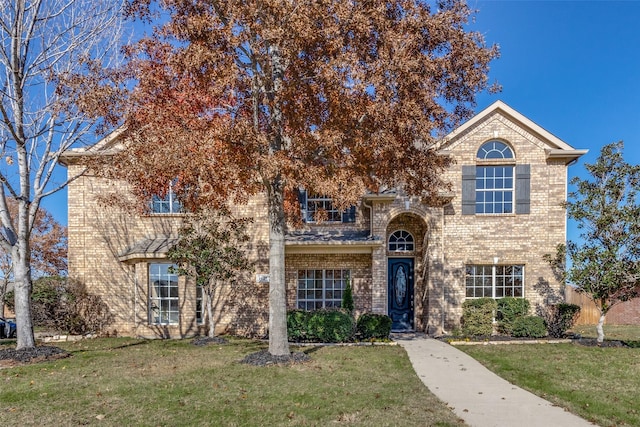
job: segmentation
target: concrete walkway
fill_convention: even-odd
[[[531,393],[515,386],[491,372],[474,359],[447,343],[425,337],[409,335],[405,337],[397,336],[395,340],[405,349],[417,374],[430,391],[452,408],[455,414],[472,427],[503,427],[508,426],[531,427],[585,427],[594,425],[579,417],[570,413]]]

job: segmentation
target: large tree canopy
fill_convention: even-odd
[[[464,29],[472,12],[462,1],[441,1],[434,4],[415,0],[374,1],[210,0],[130,0],[129,14],[147,21],[162,15],[152,35],[129,47],[130,71],[138,82],[129,97],[126,124],[130,145],[104,172],[108,176],[127,179],[141,198],[164,191],[169,181],[176,179],[174,187],[187,207],[204,204],[218,206],[264,191],[268,198],[270,229],[270,352],[276,355],[287,354],[284,287],[284,249],[285,213],[293,213],[298,205],[294,197],[299,186],[333,197],[341,207],[355,202],[363,193],[401,185],[407,193],[433,199],[446,184],[441,173],[452,161],[430,149],[436,139],[471,115],[477,92],[488,88],[488,63],[497,56],[497,48],[485,46],[482,36]]]

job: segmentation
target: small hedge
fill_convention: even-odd
[[[505,297],[497,300],[496,318],[498,325],[498,331],[505,334],[512,335],[513,325],[516,319],[525,316],[529,313],[530,305],[529,301],[523,298]]]
[[[481,298],[477,299],[468,299],[463,303],[462,328],[463,334],[467,336],[490,336],[493,331],[493,318],[497,306],[496,301],[491,298]]]
[[[559,303],[560,304],[551,305],[542,309],[542,314],[546,324],[546,326],[550,336],[556,338],[560,338],[564,337],[567,331],[573,327],[580,313],[581,307],[575,304]]]
[[[352,316],[344,310],[340,309],[329,309],[325,310],[310,311],[294,310],[287,313],[287,330],[290,341],[297,342],[324,342],[328,343],[347,342],[352,341],[355,333],[355,322]]]
[[[379,314],[365,313],[358,318],[356,328],[356,335],[360,340],[383,339],[388,339],[391,331],[392,323],[392,319],[388,316]]]
[[[515,319],[512,325],[512,337],[531,338],[542,338],[547,335],[547,331],[543,317],[535,316],[523,316]]]

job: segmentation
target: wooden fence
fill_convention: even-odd
[[[578,325],[590,325],[598,323],[600,315],[599,311],[592,300],[584,294],[576,292],[570,285],[565,288],[565,294],[566,302],[578,305],[581,307],[580,315],[576,323]],[[615,305],[608,313],[606,317],[605,323],[614,325],[617,324],[629,324],[640,325],[640,298]]]

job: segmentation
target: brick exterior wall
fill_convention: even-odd
[[[372,311],[387,315],[387,267],[389,257],[413,258],[415,267],[414,321],[415,329],[432,333],[449,332],[460,325],[461,305],[465,298],[465,264],[493,264],[496,257],[500,265],[525,265],[525,296],[535,305],[560,300],[560,289],[542,255],[554,252],[556,245],[565,241],[565,213],[561,205],[566,193],[567,168],[563,160],[548,160],[547,155],[548,143],[540,135],[496,110],[449,140],[440,148],[457,161],[445,174],[453,187],[453,198],[442,206],[427,206],[417,197],[409,197],[404,194],[367,196],[358,207],[356,222],[349,224],[306,224],[303,229],[309,231],[336,230],[369,232],[374,243],[357,247],[332,243],[305,247],[290,245],[286,246],[285,267],[288,308],[297,306],[297,275],[299,269],[350,269],[357,313]],[[97,203],[96,195],[109,193],[128,194],[126,185],[86,175],[72,182],[69,187],[69,276],[84,281],[91,293],[102,296],[116,318],[111,328],[121,335],[160,337],[182,337],[203,333],[202,327],[195,324],[195,288],[186,279],[180,278],[180,323],[174,326],[153,326],[148,323],[148,262],[164,262],[162,255],[146,255],[121,261],[119,255],[142,240],[176,235],[182,215],[135,215],[113,204],[104,206]],[[531,202],[529,214],[480,215],[461,215],[462,166],[476,164],[476,154],[480,146],[490,140],[504,141],[513,149],[516,165],[531,165]],[[257,283],[255,275],[268,274],[268,231],[266,201],[262,195],[235,209],[234,214],[253,218],[248,255],[255,263],[254,271],[246,273],[237,284],[223,286],[216,296],[216,332],[263,337],[268,333],[268,283]],[[403,229],[415,238],[415,249],[410,252],[390,252],[386,243],[392,232]],[[80,166],[71,163],[68,168],[70,176],[80,172]]]

